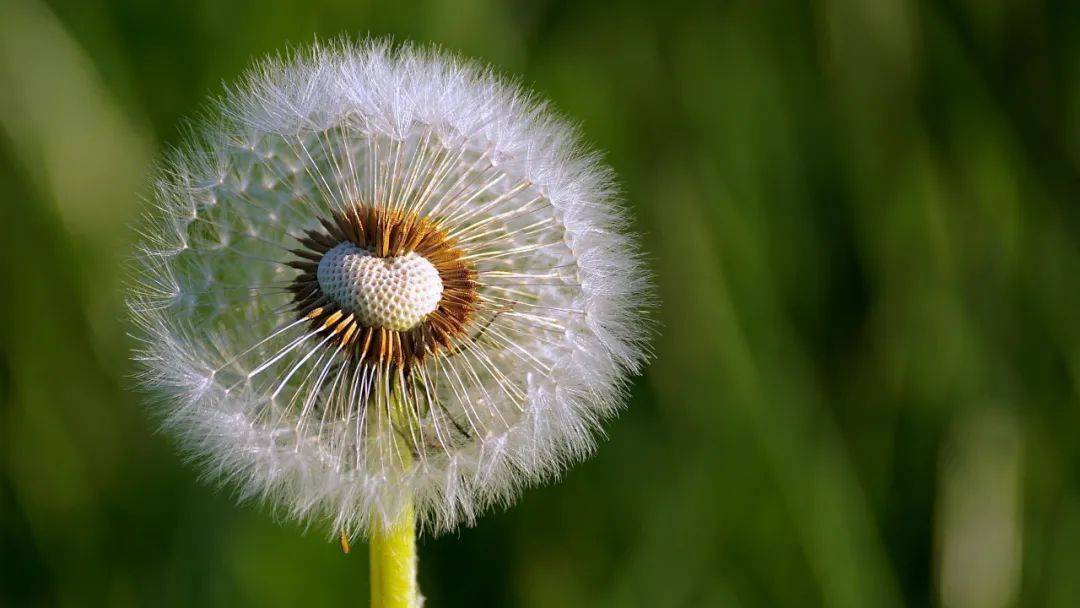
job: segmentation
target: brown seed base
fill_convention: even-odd
[[[331,336],[329,343],[342,349],[354,362],[366,365],[391,365],[407,369],[442,351],[452,351],[456,339],[465,335],[479,301],[475,270],[462,258],[464,254],[434,221],[409,213],[362,205],[357,205],[344,212],[334,212],[330,218],[320,220],[323,230],[308,230],[300,241],[303,247],[290,251],[299,258],[287,264],[300,271],[289,287],[297,314],[310,320],[313,331]],[[324,295],[317,281],[318,264],[327,251],[345,240],[369,250],[379,257],[393,257],[415,252],[428,260],[438,271],[443,287],[442,296],[435,310],[420,324],[407,331],[365,326],[356,321],[353,311],[344,309]]]

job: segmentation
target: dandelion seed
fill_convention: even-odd
[[[366,536],[414,512],[417,525],[435,534],[472,521],[488,506],[510,503],[522,487],[550,478],[592,451],[599,425],[622,404],[629,375],[639,372],[647,356],[648,325],[641,311],[650,304],[651,287],[606,168],[580,146],[576,133],[535,99],[485,70],[440,52],[376,42],[325,46],[259,64],[213,108],[211,116],[165,161],[142,235],[130,305],[139,328],[145,384],[163,397],[166,425],[211,475],[301,521],[321,521],[348,548],[348,535]]]

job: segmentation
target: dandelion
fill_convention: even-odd
[[[151,208],[143,222],[130,305],[137,323],[144,384],[160,396],[166,426],[212,477],[296,520],[326,522],[347,549],[349,537],[370,537],[375,587],[409,605],[419,596],[391,580],[413,577],[413,525],[435,534],[472,521],[489,505],[510,503],[521,488],[553,477],[591,452],[602,422],[621,406],[630,375],[638,373],[648,356],[650,282],[617,200],[610,172],[580,145],[578,135],[542,103],[486,70],[437,50],[370,42],[323,46],[259,64],[221,98],[162,165]]]

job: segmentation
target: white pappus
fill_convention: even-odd
[[[651,282],[618,200],[611,173],[549,107],[486,69],[440,51],[377,41],[323,45],[261,62],[223,96],[162,164],[149,211],[142,222],[129,303],[136,324],[142,384],[157,395],[167,428],[210,475],[300,521],[326,521],[333,530],[364,537],[373,523],[394,521],[412,500],[418,523],[432,533],[470,522],[492,503],[509,504],[522,487],[548,479],[592,452],[601,423],[622,405],[629,381],[649,358]]]

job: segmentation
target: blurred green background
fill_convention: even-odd
[[[258,506],[234,506],[229,492],[202,485],[131,392],[121,267],[152,163],[165,144],[179,141],[179,120],[263,53],[345,33],[437,42],[520,76],[576,121],[616,167],[658,276],[663,303],[656,359],[595,457],[571,470],[560,483],[528,491],[514,508],[485,515],[476,527],[421,543],[421,583],[431,606],[1080,606],[1080,2],[817,0],[807,3],[753,0],[688,3],[447,0],[384,3],[284,0],[149,2],[138,0],[1,0],[0,13],[0,606],[366,606],[368,561],[362,544],[345,557],[320,529],[277,524]]]

